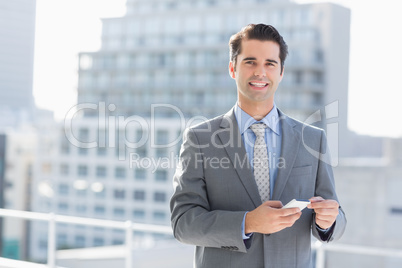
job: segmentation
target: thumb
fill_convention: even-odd
[[[278,209],[283,207],[283,205],[281,201],[277,200],[271,200],[264,202],[263,206],[264,205],[274,208],[278,208]]]
[[[325,200],[320,196],[315,196],[317,197],[313,197],[309,199],[311,203],[320,202]]]

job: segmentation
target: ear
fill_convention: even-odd
[[[234,66],[232,61],[230,61],[229,64],[229,72],[230,76],[234,79],[236,78],[235,73]]]
[[[279,82],[281,82],[283,78],[285,70],[285,67],[284,67],[280,76],[280,78]]]

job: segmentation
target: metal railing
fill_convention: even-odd
[[[42,267],[52,268],[56,268],[56,223],[66,223],[90,226],[125,230],[126,234],[125,239],[125,268],[133,268],[133,255],[131,251],[133,246],[133,231],[140,231],[171,235],[172,231],[169,226],[165,226],[146,224],[135,223],[130,221],[125,222],[78,217],[41,213],[4,209],[0,209],[0,217],[6,217],[23,219],[41,221],[47,221],[49,225],[48,236],[48,253],[47,264]],[[338,252],[342,253],[386,257],[402,258],[402,249],[379,248],[344,244],[328,244],[317,241],[312,244],[312,249],[316,250],[315,268],[325,268],[326,252]]]
[[[133,246],[133,232],[136,231],[149,232],[161,234],[167,234],[171,235],[172,231],[170,226],[166,226],[146,224],[135,223],[131,221],[117,221],[97,219],[60,215],[52,213],[47,214],[43,213],[22,211],[5,209],[0,209],[0,217],[5,217],[39,221],[45,221],[49,223],[48,232],[48,243],[47,266],[49,268],[56,268],[56,223],[67,223],[74,224],[97,227],[125,230],[125,268],[133,268],[133,255],[131,251]]]
[[[357,245],[339,244],[336,243],[332,244],[323,243],[319,241],[314,242],[316,243],[312,243],[312,249],[316,250],[315,268],[325,268],[326,258],[326,252],[335,252],[342,253],[363,255],[383,257],[387,257],[402,258],[402,249],[381,248],[375,247],[359,246]]]

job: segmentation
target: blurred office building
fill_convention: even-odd
[[[35,24],[36,0],[18,0],[12,1],[0,0],[0,152],[0,208],[27,210],[29,199],[28,191],[31,172],[31,166],[33,161],[34,131],[25,123],[32,122],[34,111],[34,103],[32,94]],[[28,228],[25,222],[0,218],[0,254],[5,257],[17,259],[27,255],[27,238]]]
[[[32,206],[33,211],[103,219],[109,219],[121,221],[131,220],[140,223],[168,225],[170,216],[168,203],[172,192],[171,179],[174,173],[180,143],[174,141],[179,135],[180,126],[177,121],[169,120],[156,122],[151,135],[151,121],[143,122],[145,127],[135,124],[119,128],[105,128],[99,120],[88,118],[86,119],[75,119],[59,125],[43,125],[38,133],[38,144],[40,144],[33,170],[34,174]],[[124,244],[125,231],[102,228],[96,228],[60,223],[57,227],[57,248],[62,249]],[[33,258],[38,260],[46,258],[48,223],[33,222],[30,247]],[[136,240],[149,239],[145,233],[135,233]],[[173,141],[174,146],[165,146]],[[162,238],[154,235],[154,239]]]
[[[329,253],[328,258],[328,267],[338,267],[393,268],[402,267],[401,251],[402,247],[402,231],[397,227],[402,225],[402,204],[401,200],[402,178],[402,138],[397,139],[385,138],[384,154],[377,158],[341,158],[338,166],[334,170],[338,195],[347,217],[348,223],[345,233],[339,243],[349,245],[373,247],[371,252],[360,250]]]
[[[36,0],[0,0],[0,130],[9,127],[14,127],[21,123],[31,121],[34,109],[34,104],[32,92],[33,80],[34,42],[35,30],[35,22]]]
[[[316,111],[335,101],[339,101],[338,122],[345,122],[340,127],[341,132],[345,131],[347,118],[350,11],[346,8],[332,4],[322,4],[300,5],[287,1],[260,0],[251,2],[243,0],[231,1],[153,1],[127,0],[127,14],[122,18],[103,19],[102,49],[96,52],[80,54],[80,61],[78,99],[79,103],[106,101],[118,105],[114,114],[151,116],[150,105],[156,103],[168,103],[176,106],[188,117],[200,115],[210,117],[218,115],[230,109],[237,100],[235,82],[228,76],[228,43],[230,36],[249,23],[265,23],[274,25],[283,35],[289,47],[289,56],[286,62],[286,74],[279,89],[276,102],[280,108],[290,115],[304,121]],[[86,110],[85,116],[96,116],[96,111]],[[162,116],[175,116],[175,111],[166,111]]]
[[[283,35],[289,47],[289,56],[285,64],[285,75],[277,94],[276,102],[279,108],[288,114],[300,120],[326,128],[327,122],[336,121],[341,142],[338,149],[331,151],[344,155],[349,152],[347,121],[350,14],[349,9],[329,3],[300,5],[287,1],[258,0],[216,1],[153,1],[127,0],[127,13],[124,17],[103,19],[102,49],[96,52],[84,52],[80,54],[78,97],[78,103],[96,103],[103,101],[117,105],[113,115],[132,115],[151,116],[151,104],[160,103],[168,103],[177,107],[187,117],[202,115],[209,118],[226,112],[234,105],[237,96],[235,82],[228,76],[228,43],[230,36],[249,23],[265,23],[274,25]],[[163,117],[176,117],[178,112],[173,109],[162,109],[157,115]],[[98,116],[96,111],[88,109],[83,112],[86,117]],[[329,104],[332,112],[326,113]]]
[[[300,5],[287,1],[242,0],[196,1],[181,0],[171,1],[127,0],[127,14],[120,18],[103,19],[102,48],[95,52],[82,52],[79,56],[78,110],[71,120],[58,124],[48,124],[40,127],[37,160],[34,166],[32,210],[36,211],[115,220],[132,220],[136,222],[170,225],[169,199],[173,190],[171,184],[184,126],[227,112],[236,102],[236,85],[228,73],[229,50],[228,43],[230,36],[249,23],[266,23],[274,25],[282,33],[289,46],[290,53],[286,65],[286,74],[278,92],[277,105],[285,112],[302,120],[316,121],[325,128],[325,120],[335,117],[338,122],[339,135],[346,135],[349,47],[350,10],[340,6],[326,3]],[[123,244],[124,234],[119,231],[60,224],[57,228],[57,243],[59,248],[68,248]],[[30,246],[33,259],[45,259],[47,251],[47,224],[34,223]],[[331,105],[331,114],[325,114],[327,105]]]
[[[0,187],[1,191],[0,196],[1,208],[28,211],[30,210],[30,185],[32,177],[32,167],[35,157],[36,135],[31,126],[26,126],[22,127],[10,129],[0,135],[0,151],[1,149],[0,158]],[[23,220],[7,218],[2,220],[1,251],[1,257],[16,259],[25,259],[28,255],[29,222]]]

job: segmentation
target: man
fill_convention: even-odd
[[[319,240],[328,242],[338,239],[343,233],[346,223],[345,216],[337,201],[332,170],[325,153],[327,146],[324,131],[304,124],[286,116],[276,108],[274,101],[275,93],[284,74],[284,64],[287,53],[287,46],[282,37],[273,26],[260,24],[256,25],[251,24],[245,27],[231,38],[229,43],[231,60],[229,64],[230,75],[236,81],[238,98],[237,103],[228,113],[185,130],[180,156],[180,164],[174,176],[174,193],[171,200],[172,224],[175,237],[181,242],[196,245],[194,266],[213,268],[236,267],[242,268],[277,267],[312,267],[311,250],[311,233]],[[302,213],[299,208],[281,208],[292,199],[310,199],[311,203]],[[307,149],[319,152],[319,159],[311,154]]]

